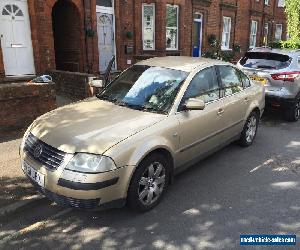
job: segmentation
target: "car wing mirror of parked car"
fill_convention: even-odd
[[[185,110],[203,110],[205,107],[205,102],[203,100],[194,98],[192,98],[188,99],[185,103],[184,108],[185,106]]]
[[[98,88],[103,88],[104,87],[103,80],[96,79],[98,80],[94,79],[96,80],[92,80],[90,84],[92,88],[93,87]]]

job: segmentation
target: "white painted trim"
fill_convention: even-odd
[[[176,26],[177,32],[176,43],[177,47],[174,49],[170,48],[166,48],[167,51],[177,51],[179,48],[179,5],[166,4],[168,5],[166,6],[170,6],[178,8],[177,9],[177,28]]]
[[[117,58],[116,41],[116,24],[115,17],[114,0],[112,0],[112,7],[108,7],[100,6],[96,5],[96,13],[112,14],[113,16],[113,27],[114,45],[115,63],[115,69],[117,69]],[[97,33],[98,35],[98,32]],[[100,54],[100,51],[99,52]]]

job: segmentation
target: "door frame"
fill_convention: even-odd
[[[29,5],[27,0],[20,0],[18,1],[14,1],[18,3],[19,2],[26,3],[27,20],[27,24],[29,41],[28,47],[30,51],[32,58],[33,68],[33,72],[28,74],[21,74],[11,75],[7,75],[6,69],[6,65],[4,55],[4,51],[5,47],[2,34],[0,34],[0,44],[2,53],[1,54],[3,61],[3,66],[5,77],[10,78],[14,78],[35,76],[36,74],[36,69],[33,44],[32,38],[31,23],[29,9]],[[5,3],[1,3],[0,6],[0,11],[2,11],[3,7],[7,4]],[[11,3],[9,4],[13,4],[15,3]],[[0,15],[1,17],[1,12]]]
[[[96,15],[97,17],[97,13],[112,14],[113,16],[113,30],[114,46],[113,44],[114,50],[115,60],[114,65],[115,63],[115,69],[117,69],[117,60],[116,39],[116,25],[114,3],[116,1],[112,0],[112,7],[107,7],[96,5]],[[98,51],[99,56],[100,58],[100,51]],[[99,72],[100,70],[100,64],[99,66]],[[97,23],[98,25],[98,21],[97,19]],[[98,35],[98,32],[97,33]]]
[[[202,57],[201,53],[202,49],[202,43],[203,37],[202,39],[203,33],[203,14],[198,12],[194,13],[201,16],[199,17],[201,18],[194,18],[193,21],[193,25],[195,22],[200,23],[200,32],[199,36],[200,34],[199,41],[199,57]]]

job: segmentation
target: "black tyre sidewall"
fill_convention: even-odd
[[[166,158],[161,154],[157,153],[153,153],[145,158],[141,162],[136,169],[131,179],[130,185],[128,190],[127,199],[127,203],[129,207],[133,210],[141,212],[144,212],[150,210],[156,206],[159,203],[163,196],[167,188],[169,182],[170,172],[169,164]],[[165,185],[163,190],[159,198],[152,204],[148,206],[147,206],[140,202],[138,195],[138,193],[139,181],[147,167],[152,163],[154,162],[159,162],[164,166],[165,170]]]
[[[299,100],[295,102],[295,105],[294,105],[290,108],[285,111],[284,113],[284,117],[286,121],[292,122],[296,122],[298,121],[300,117],[296,117],[296,106],[299,101]]]

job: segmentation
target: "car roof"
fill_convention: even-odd
[[[274,53],[286,55],[291,56],[300,55],[300,49],[282,49],[267,47],[257,47],[247,51],[250,52],[263,52]]]
[[[135,64],[138,65],[145,65],[149,66],[162,67],[177,70],[188,72],[192,71],[196,68],[203,65],[209,64],[213,65],[220,64],[226,64],[233,65],[225,62],[223,61],[206,58],[193,57],[183,56],[167,56],[165,57],[156,57],[141,61]]]

